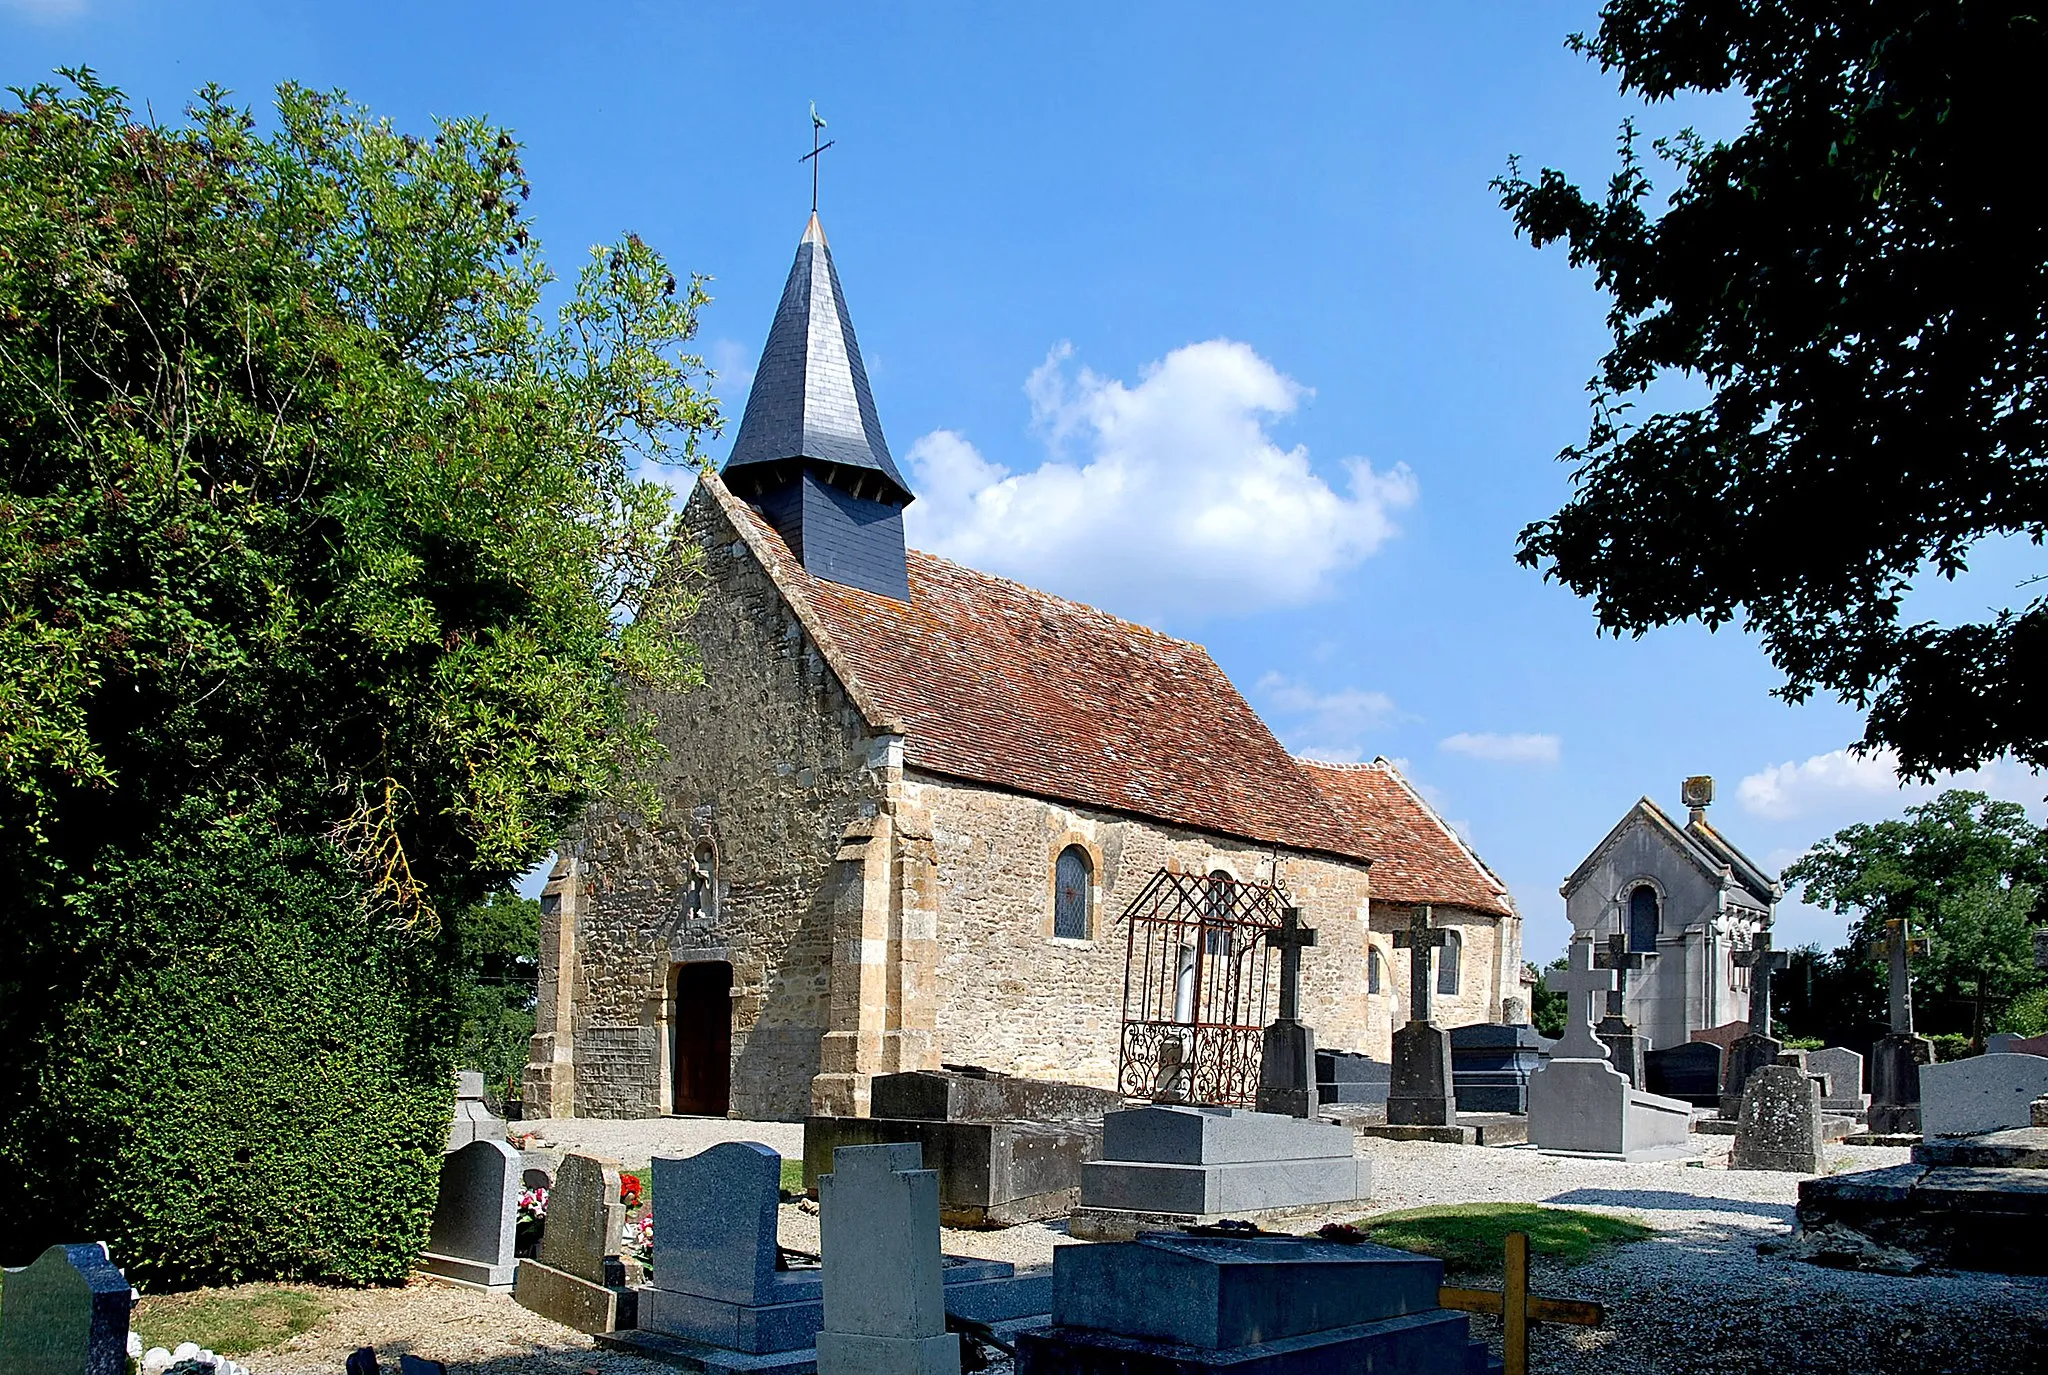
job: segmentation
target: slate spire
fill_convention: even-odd
[[[725,475],[729,487],[768,518],[808,570],[820,577],[908,601],[900,511],[914,498],[889,453],[827,240],[814,211],[799,244],[754,380]]]

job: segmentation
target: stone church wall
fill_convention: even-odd
[[[653,778],[666,809],[656,824],[619,809],[593,810],[581,831],[580,852],[590,886],[578,929],[575,1030],[576,1112],[585,1116],[646,1116],[669,1110],[672,969],[684,960],[725,960],[733,965],[732,1113],[745,1118],[800,1118],[807,1110],[827,1017],[834,856],[848,824],[876,812],[889,742],[873,736],[770,579],[701,491],[689,504],[690,535],[704,552],[706,597],[686,633],[701,655],[706,683],[685,695],[641,700],[661,714],[660,736],[668,752]],[[669,931],[694,851],[706,837],[716,846],[715,913],[694,930]]]
[[[944,1061],[1109,1087],[1115,1083],[1127,947],[1120,916],[1160,867],[1206,874],[1221,869],[1244,881],[1264,881],[1270,873],[1270,847],[910,771],[905,777],[905,796],[929,813],[938,854],[940,959],[937,1043]],[[1302,1015],[1314,1028],[1319,1045],[1389,1056],[1396,1006],[1405,1022],[1408,957],[1392,948],[1391,931],[1407,924],[1406,909],[1372,910],[1371,934],[1386,961],[1382,994],[1366,994],[1368,872],[1363,865],[1281,850],[1281,879],[1318,932],[1318,945],[1303,956]],[[1489,916],[1439,908],[1438,921],[1459,928],[1463,945],[1460,993],[1437,998],[1437,1021],[1446,1026],[1498,1018],[1501,923]],[[1060,850],[1077,841],[1093,856],[1096,888],[1091,939],[1074,941],[1052,935],[1053,867]]]

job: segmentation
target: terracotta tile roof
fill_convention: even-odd
[[[714,474],[699,479],[770,571],[871,723],[905,734],[905,763],[920,769],[1064,801],[1116,810],[1225,835],[1370,861],[1380,849],[1367,849],[1202,648],[1098,611],[913,549],[909,554],[909,604],[813,577],[803,569],[773,528],[730,493]]]
[[[1386,759],[1367,764],[1334,764],[1305,760],[1298,762],[1358,838],[1358,843],[1378,858],[1371,872],[1371,890],[1374,900],[1404,904],[1429,903],[1460,907],[1495,915],[1511,915],[1513,903],[1504,885]]]

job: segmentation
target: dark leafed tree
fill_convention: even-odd
[[[2020,161],[2048,129],[2038,91],[2048,63],[2048,15],[2031,6],[1966,2],[1838,4],[1822,0],[1612,0],[1594,32],[1569,42],[1652,103],[1686,92],[1740,92],[1753,111],[1739,137],[1711,145],[1688,134],[1653,145],[1679,183],[1659,212],[1634,128],[1624,126],[1618,170],[1595,196],[1547,168],[1531,181],[1514,165],[1496,185],[1518,231],[1540,246],[1562,241],[1608,297],[1614,342],[1594,377],[1590,435],[1561,456],[1575,467],[1573,499],[1521,533],[1519,559],[1594,601],[1600,627],[1619,636],[1687,619],[1752,627],[1785,677],[1778,694],[1796,702],[1824,690],[1868,711],[1865,746],[1894,749],[1906,774],[1966,768],[2001,753],[2048,764],[2048,604],[2023,592],[1975,623],[1912,623],[1901,604],[1918,579],[1957,576],[1986,539],[2041,540],[2048,521],[2043,405],[2048,379],[2048,218]],[[1644,413],[1651,385],[1680,375],[1706,384],[1705,404]]]

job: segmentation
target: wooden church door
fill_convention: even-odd
[[[673,1008],[672,1087],[672,1112],[677,1115],[726,1116],[730,1106],[731,1012],[732,965],[724,961],[689,962],[676,966]]]

